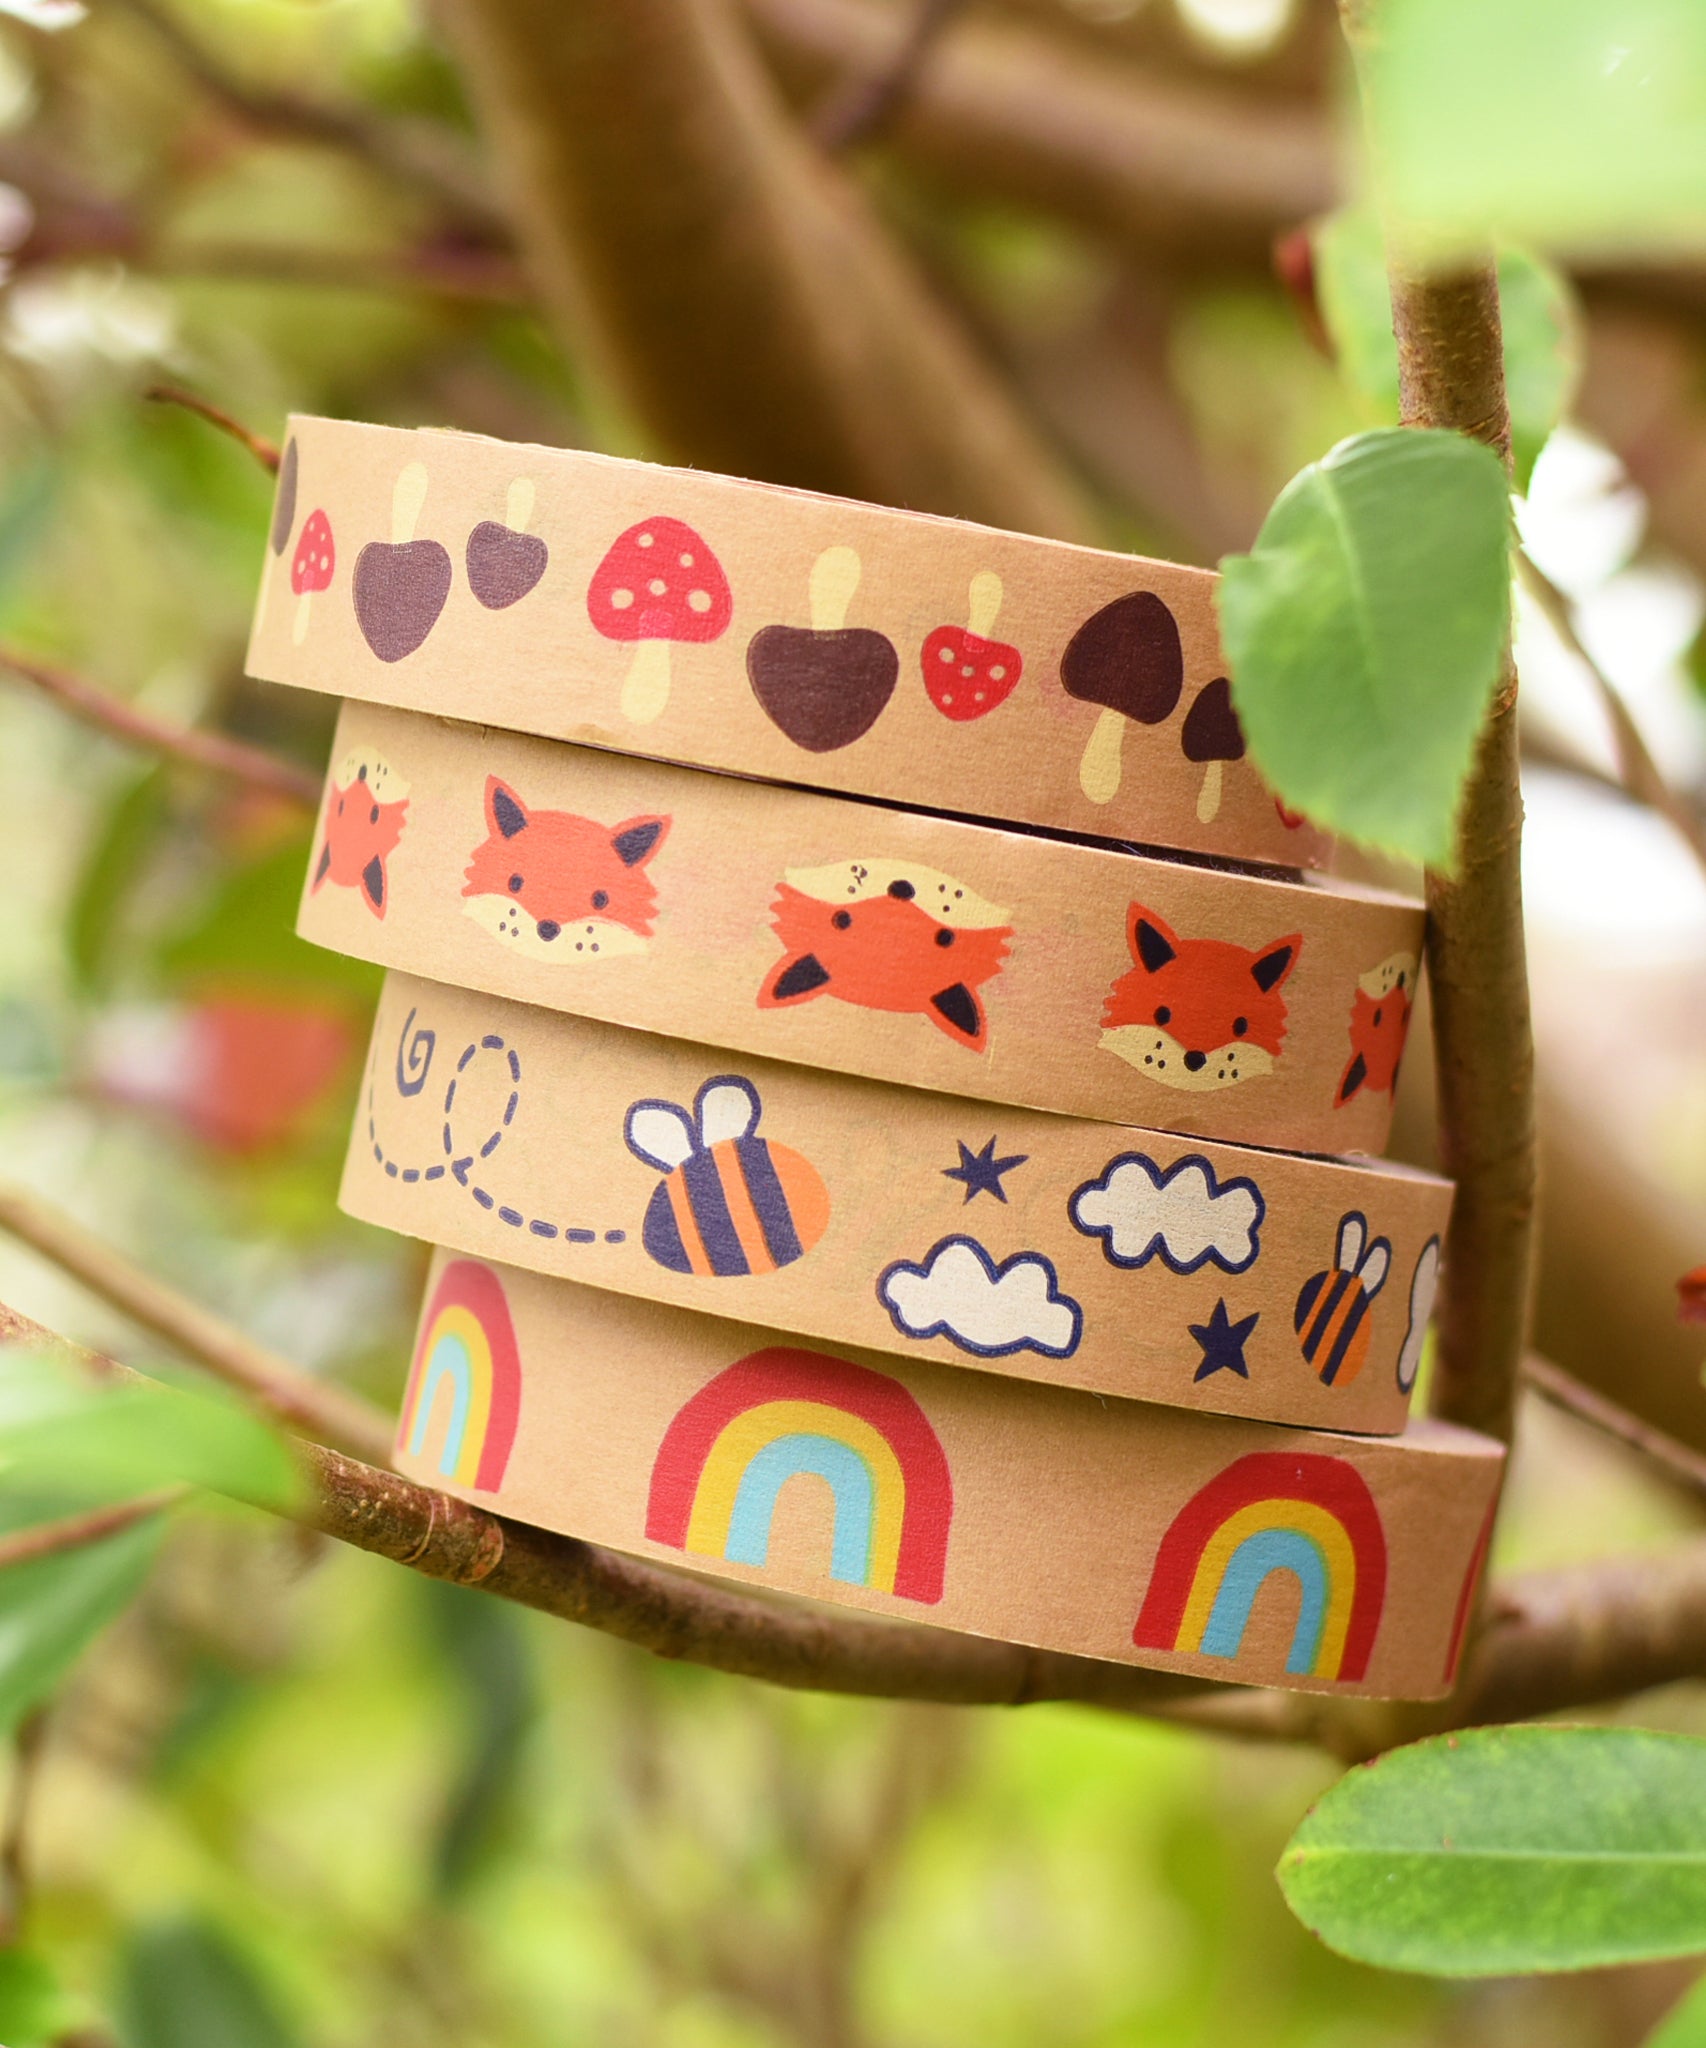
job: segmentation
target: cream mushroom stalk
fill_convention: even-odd
[[[970,582],[968,597],[968,630],[976,638],[990,640],[1002,606],[1004,591],[1002,580],[994,571],[985,570],[975,573]]]
[[[823,551],[814,562],[809,579],[809,610],[812,631],[822,634],[841,632],[863,573],[860,555],[850,547],[834,546]]]

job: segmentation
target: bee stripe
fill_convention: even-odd
[[[744,1275],[751,1271],[734,1219],[729,1212],[717,1160],[712,1153],[695,1153],[678,1169],[712,1274],[729,1276]]]
[[[667,1195],[685,1263],[680,1269],[702,1277],[712,1274],[715,1270],[707,1253],[693,1209],[690,1190],[686,1187],[682,1171],[676,1171],[661,1185]]]
[[[1353,1282],[1355,1296],[1348,1306],[1326,1364],[1321,1368],[1320,1377],[1325,1384],[1332,1385],[1349,1352],[1369,1310],[1371,1298],[1358,1280]]]
[[[1332,1284],[1303,1337],[1302,1350],[1306,1360],[1312,1364],[1333,1321],[1334,1314],[1347,1290],[1353,1283],[1353,1275],[1339,1270],[1331,1276]]]
[[[749,1137],[734,1141],[741,1174],[762,1230],[772,1264],[777,1268],[792,1263],[804,1253],[790,1210],[787,1193],[778,1174],[767,1142]]]
[[[764,1230],[742,1171],[739,1140],[721,1140],[713,1147],[710,1156],[717,1170],[718,1183],[749,1272],[761,1274],[775,1270],[775,1262],[767,1245]]]

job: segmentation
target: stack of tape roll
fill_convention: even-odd
[[[436,1247],[397,1448],[400,1469],[518,1518],[685,1568],[1026,1644],[1241,1681],[1421,1699],[1449,1688],[1500,1482],[1500,1447],[1444,1424],[1409,1421],[1451,1195],[1445,1182],[1380,1162],[1422,952],[1419,904],[1321,877],[1326,842],[1272,799],[1247,761],[1217,643],[1208,573],[690,472],[452,434],[293,420],[249,658],[255,675],[345,697],[299,921],[304,937],[388,968],[342,1186],[347,1210]]]

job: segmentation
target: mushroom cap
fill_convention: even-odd
[[[292,563],[291,588],[297,594],[323,591],[331,584],[335,566],[335,548],[332,530],[327,514],[317,508],[305,522]]]
[[[1109,602],[1079,627],[1061,657],[1060,672],[1063,685],[1070,696],[1115,710],[1145,725],[1158,725],[1171,715],[1183,690],[1184,666],[1180,635],[1171,610],[1154,591],[1138,591]]]
[[[693,529],[675,518],[657,517],[629,527],[610,547],[587,589],[587,609],[593,625],[607,638],[629,642],[651,639],[706,643],[721,636],[732,618],[732,595],[725,573],[711,549]]]
[[[1229,680],[1221,676],[1205,685],[1187,713],[1182,732],[1182,749],[1187,759],[1199,763],[1242,759],[1246,750],[1245,738],[1232,701]]]
[[[286,445],[277,476],[273,514],[270,532],[270,545],[275,556],[283,556],[295,519],[299,474],[298,445],[293,436]]]

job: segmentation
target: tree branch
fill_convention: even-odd
[[[1664,1471],[1672,1481],[1693,1493],[1706,1498],[1706,1458],[1541,1357],[1531,1353],[1523,1364],[1523,1379],[1546,1401],[1641,1454]]]
[[[1516,721],[1516,674],[1507,645],[1495,700],[1479,743],[1457,824],[1454,871],[1427,874],[1428,938],[1441,1166],[1458,1186],[1444,1252],[1431,1404],[1435,1413],[1509,1441],[1528,1324],[1536,1181],[1533,1060],[1520,879],[1521,803]],[[1418,276],[1394,264],[1391,285],[1403,424],[1460,431],[1489,445],[1509,466],[1510,440],[1496,274],[1490,262],[1452,276]]]
[[[798,133],[724,0],[452,0],[445,16],[515,204],[520,236],[545,301],[572,347],[595,347],[607,378],[667,456],[720,470],[1080,540],[1094,535],[1081,495],[990,368],[884,234],[855,187]]]
[[[885,64],[868,73],[854,72],[833,89],[811,124],[815,137],[824,148],[835,153],[870,139],[886,127],[915,91],[935,44],[965,4],[965,0],[914,0],[900,40]]]
[[[212,1313],[161,1282],[62,1213],[21,1190],[0,1185],[0,1229],[28,1245],[132,1321],[240,1390],[275,1419],[376,1458],[388,1457],[392,1434],[388,1419],[356,1395],[313,1378]]]
[[[170,383],[157,383],[148,387],[143,395],[147,401],[179,407],[203,419],[244,447],[268,473],[276,476],[281,463],[281,452],[277,445],[252,431],[233,415],[195,392]]]
[[[0,1538],[0,1572],[96,1544],[179,1504],[187,1495],[187,1489],[173,1487],[128,1501],[18,1530]]]
[[[0,644],[0,667],[33,684],[74,717],[121,742],[239,782],[313,812],[317,811],[321,794],[320,779],[307,770],[240,741],[216,734],[167,725],[70,671],[41,661],[8,645]]]

